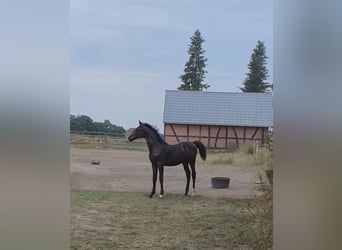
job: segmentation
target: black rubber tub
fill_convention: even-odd
[[[211,178],[212,188],[229,188],[230,178],[224,177],[213,177]]]

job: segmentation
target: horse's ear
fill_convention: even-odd
[[[142,123],[139,119],[139,125],[142,125]]]

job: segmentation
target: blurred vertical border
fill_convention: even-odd
[[[29,1],[5,0],[0,3],[0,32],[1,36],[0,49],[0,130],[1,136],[0,163],[1,167],[0,174],[0,249],[69,249],[69,70],[69,1],[35,0]]]
[[[338,249],[342,246],[341,237],[341,174],[342,110],[341,85],[342,59],[342,28],[341,1],[284,1],[276,0],[274,4],[274,160],[274,249]]]

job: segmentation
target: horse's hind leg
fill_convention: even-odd
[[[186,174],[187,182],[186,184],[185,195],[188,195],[189,190],[190,176],[190,170],[188,164],[189,163],[183,163],[184,170]]]
[[[194,195],[195,191],[196,174],[195,165],[195,161],[191,162],[190,163],[191,170],[193,185],[193,190],[192,195]]]
[[[159,173],[160,189],[160,198],[162,198],[164,193],[163,182],[164,166],[160,166],[159,169]]]

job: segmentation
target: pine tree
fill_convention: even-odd
[[[202,49],[202,44],[205,40],[203,39],[199,30],[197,29],[194,34],[191,38],[191,42],[189,48],[187,52],[189,55],[189,59],[185,66],[184,70],[184,74],[179,77],[183,83],[177,88],[180,90],[186,90],[201,91],[210,87],[208,84],[202,83],[205,78],[205,74],[208,72],[203,69],[205,68],[207,59],[204,56],[205,50]]]
[[[253,51],[250,61],[248,65],[249,73],[246,73],[247,76],[243,83],[244,87],[240,88],[243,92],[265,92],[269,91],[272,85],[264,81],[267,79],[268,75],[268,71],[266,67],[266,59],[268,58],[266,55],[266,49],[263,42],[259,41],[258,40],[256,47]]]

